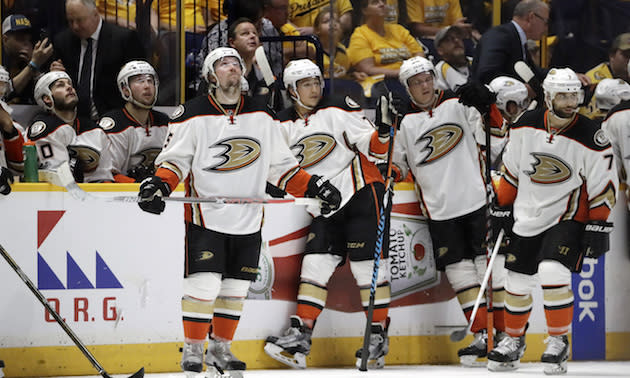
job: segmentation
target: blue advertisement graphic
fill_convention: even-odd
[[[605,300],[605,281],[604,276],[605,254],[598,259],[585,259],[581,273],[572,275],[572,289],[574,293],[575,301],[573,317],[572,342],[572,360],[605,360],[606,354]]]

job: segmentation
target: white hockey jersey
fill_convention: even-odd
[[[365,186],[373,182],[383,182],[382,176],[374,164],[375,160],[386,159],[388,143],[381,143],[378,139],[378,133],[373,125],[365,116],[359,105],[349,97],[340,97],[328,96],[323,98],[306,118],[301,118],[292,106],[278,114],[286,141],[301,167],[310,174],[321,176],[329,180],[340,192],[342,196],[341,208],[350,200],[355,193]],[[335,212],[330,212],[326,217],[331,216]]]
[[[51,113],[44,113],[36,116],[27,133],[28,139],[36,143],[40,169],[53,169],[59,166],[63,161],[69,161],[71,157],[76,157],[81,163],[83,170],[84,182],[94,182],[113,181],[112,171],[112,161],[109,149],[109,140],[103,130],[89,118],[77,117],[72,126]]]
[[[457,97],[451,91],[440,91],[436,105],[430,113],[413,106],[402,120],[394,146],[394,162],[404,178],[410,169],[414,177],[422,211],[424,215],[433,220],[447,220],[468,214],[484,206],[486,201],[482,156],[478,145],[485,145],[485,134],[480,114],[476,109],[459,104]]]
[[[602,128],[606,133],[609,138],[613,148],[619,174],[620,181],[624,182],[627,188],[630,181],[627,174],[630,172],[630,101],[624,101],[611,109],[602,124]]]
[[[243,96],[237,106],[222,106],[214,102],[212,96],[203,96],[192,99],[177,109],[169,126],[167,138],[163,149],[154,162],[159,168],[156,174],[174,188],[179,181],[185,180],[186,195],[200,197],[222,196],[227,197],[264,197],[267,181],[296,196],[303,196],[310,176],[300,169],[297,161],[287,146],[281,133],[279,123],[268,111],[264,103]],[[230,234],[249,234],[260,231],[263,213],[261,204],[228,204],[202,203],[204,204],[185,204],[185,216],[187,221],[215,231]]]
[[[510,203],[509,192],[515,192],[513,215],[515,220],[513,231],[520,236],[529,237],[537,235],[564,220],[574,220],[585,223],[590,220],[606,220],[615,203],[618,182],[612,148],[605,134],[596,123],[579,114],[560,134],[552,135],[547,130],[547,110],[528,111],[511,127],[510,136],[503,157],[505,173],[499,185],[498,195],[499,203],[504,204]]]
[[[156,156],[160,153],[165,140],[170,119],[166,114],[153,110],[149,111],[149,125],[142,125],[130,115],[124,107],[107,113],[99,120],[99,125],[107,134],[111,142],[110,149],[112,160],[113,172],[117,181],[119,180],[117,175],[128,175],[128,171],[140,165],[153,169]]]

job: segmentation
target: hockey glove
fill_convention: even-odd
[[[5,167],[1,167],[0,174],[0,193],[4,195],[8,195],[11,191],[11,187],[10,184],[14,182],[13,176],[10,170]]]
[[[488,113],[490,110],[490,105],[496,102],[496,94],[491,91],[488,87],[478,82],[473,82],[471,81],[458,88],[457,93],[459,98],[459,102],[467,106],[475,107],[482,115]]]
[[[609,235],[613,228],[613,223],[605,221],[591,221],[585,225],[582,241],[582,248],[585,257],[594,258],[598,258],[610,249],[609,242]]]
[[[162,196],[169,196],[171,192],[170,186],[157,176],[151,176],[142,181],[139,191],[139,200],[138,204],[141,209],[147,212],[155,214],[160,214],[164,211],[165,203],[162,198]]]
[[[76,156],[71,156],[68,163],[73,176],[75,180],[75,182],[79,183],[83,183],[84,181],[84,165],[82,160],[81,160]]]
[[[389,137],[391,128],[394,122],[395,116],[402,116],[404,109],[403,100],[398,96],[390,92],[388,96],[382,96],[377,100],[375,121],[378,131],[379,138],[385,138]]]
[[[313,198],[313,196],[322,200],[321,211],[323,215],[327,214],[339,208],[341,201],[341,195],[338,189],[327,180],[324,180],[321,176],[313,175],[308,183],[307,191],[305,193],[305,197]]]
[[[128,170],[127,176],[134,179],[137,183],[141,182],[148,177],[152,176],[154,173],[154,169],[150,167],[148,167],[142,164],[140,164],[134,167],[133,167]]]
[[[512,206],[508,206],[502,207],[497,204],[493,202],[489,207],[489,211],[491,219],[491,225],[492,233],[493,237],[496,237],[502,228],[507,235],[511,233],[514,222],[512,211]]]

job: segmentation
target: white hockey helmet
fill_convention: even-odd
[[[518,114],[529,106],[528,92],[527,88],[520,80],[505,76],[498,76],[489,83],[490,90],[497,95],[496,102],[497,107],[502,111],[507,114],[507,104],[513,101],[518,108]]]
[[[126,101],[131,102],[142,108],[148,109],[152,108],[156,101],[158,96],[159,80],[158,76],[154,68],[148,62],[137,60],[126,63],[120,70],[117,77],[117,85],[122,97]],[[155,85],[155,95],[152,104],[149,106],[145,105],[134,99],[129,86],[129,79],[137,75],[152,75]],[[129,95],[125,95],[123,88],[129,88]]]
[[[218,47],[210,52],[206,57],[203,64],[202,69],[202,76],[209,84],[213,85],[207,76],[212,75],[218,83],[218,78],[217,78],[214,70],[214,66],[216,62],[226,57],[233,57],[237,58],[241,66],[242,76],[245,72],[245,65],[240,55],[236,49],[229,47]]]
[[[37,104],[47,110],[53,110],[54,104],[54,100],[50,88],[54,82],[60,79],[68,79],[72,83],[70,76],[64,71],[51,71],[41,76],[38,80],[35,85],[34,92],[34,96]],[[52,100],[53,104],[49,107],[43,100],[43,96],[46,95]]]
[[[427,72],[431,73],[435,79],[437,76],[433,63],[424,57],[417,56],[406,60],[403,62],[399,70],[399,79],[401,83],[406,89],[409,94],[408,79],[420,73]]]
[[[308,109],[312,108],[303,104],[300,99],[297,90],[297,82],[303,79],[310,78],[316,78],[320,81],[321,87],[321,93],[323,93],[324,85],[324,81],[322,73],[319,67],[309,59],[299,59],[290,61],[285,68],[283,74],[283,82],[286,89],[292,88],[295,94],[295,98],[292,94],[292,98],[302,106]]]
[[[576,73],[571,68],[552,68],[545,78],[542,85],[544,93],[544,100],[548,109],[553,112],[552,102],[557,93],[578,93],[578,104],[582,104],[584,97],[584,93],[582,89],[582,85]]]
[[[8,72],[4,67],[0,65],[0,99],[6,98],[6,94],[7,95],[13,91],[12,82],[10,76]]]
[[[630,99],[630,85],[621,79],[616,79],[606,78],[598,83],[594,94],[596,101],[597,108],[603,111],[607,111],[611,109],[622,101]]]

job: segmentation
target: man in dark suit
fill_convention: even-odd
[[[499,76],[508,76],[521,79],[514,69],[514,64],[518,61],[524,61],[531,68],[539,82],[543,81],[546,71],[536,67],[526,47],[527,39],[540,40],[548,28],[550,10],[548,5],[540,0],[523,0],[515,6],[512,21],[492,28],[484,33],[476,49],[472,67],[472,79],[487,84],[493,79]],[[535,97],[535,92],[529,87],[530,97]]]
[[[146,59],[146,53],[136,32],[103,21],[98,13],[94,0],[66,0],[66,16],[69,28],[57,34],[53,42],[56,60],[51,66],[51,70],[58,69],[65,69],[75,84],[79,97],[78,111],[80,115],[85,115],[95,119],[109,110],[122,107],[124,104],[118,93],[116,82],[117,73],[124,64],[131,60]]]

